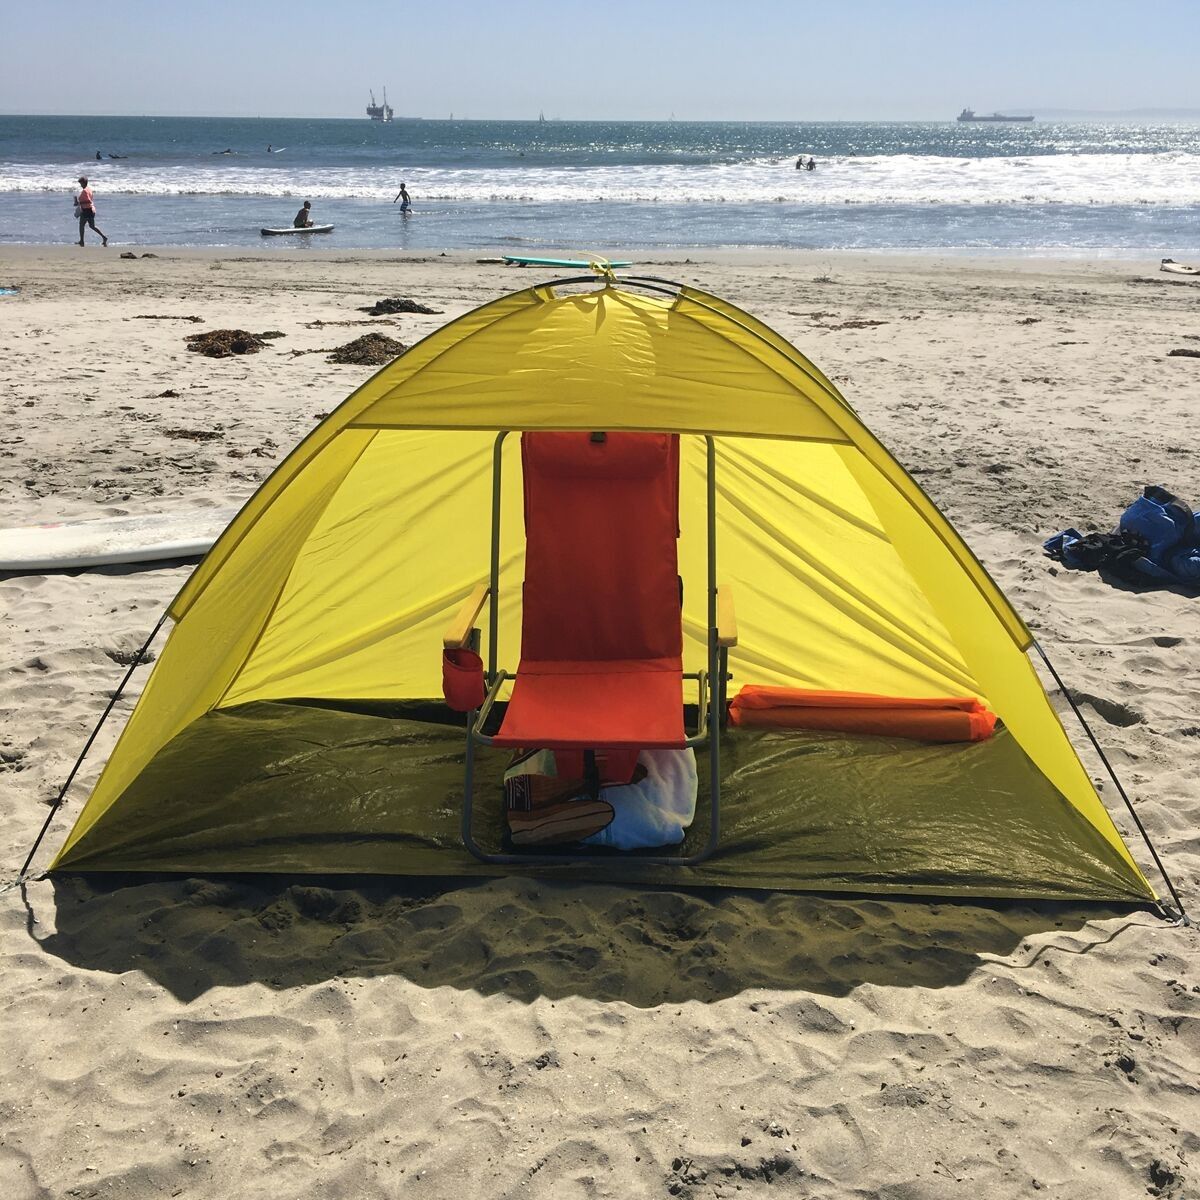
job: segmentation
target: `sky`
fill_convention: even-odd
[[[278,0],[208,0],[185,4],[175,0],[55,0],[39,4],[14,2],[4,5],[0,113],[361,117],[368,89],[385,87],[398,116],[476,118],[647,119],[737,120],[945,119],[967,105],[979,110],[1116,110],[1196,107],[1200,100],[1184,49],[1200,43],[1200,0],[821,0],[485,0]]]

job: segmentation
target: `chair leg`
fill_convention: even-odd
[[[710,691],[709,744],[710,790],[710,815],[709,836],[705,846],[691,861],[702,862],[714,853],[720,841],[720,739],[723,727],[724,699],[724,681],[725,663],[719,655],[717,666],[717,679]]]
[[[486,861],[486,856],[474,840],[472,826],[474,782],[474,755],[475,745],[472,728],[477,714],[473,711],[468,714],[466,743],[461,835],[464,845],[472,855]]]
[[[728,721],[728,706],[727,702],[729,677],[728,670],[728,648],[720,647],[718,654],[718,671],[717,676],[718,706],[717,710],[719,718],[717,727],[722,730],[726,728]]]

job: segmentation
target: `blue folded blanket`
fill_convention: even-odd
[[[1162,487],[1150,485],[1123,513],[1117,530],[1109,534],[1100,533],[1084,534],[1073,528],[1062,531],[1043,542],[1046,554],[1070,567],[1078,569],[1106,569],[1123,578],[1134,579],[1140,578],[1187,584],[1200,584],[1200,514]]]

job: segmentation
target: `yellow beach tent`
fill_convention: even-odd
[[[680,567],[685,578],[704,579],[705,434],[716,438],[720,575],[736,588],[740,640],[729,661],[735,682],[925,697],[971,694],[987,702],[1002,724],[988,741],[939,747],[891,739],[728,729],[722,740],[723,840],[712,860],[693,868],[639,866],[637,855],[601,855],[569,869],[573,876],[696,884],[1002,897],[1068,897],[1144,903],[1155,897],[1101,802],[1026,655],[1032,635],[948,522],[858,418],[830,381],[783,338],[731,304],[693,288],[608,280],[583,291],[545,285],[505,296],[445,325],[372,377],[306,437],[250,500],[171,603],[172,631],[117,746],[53,866],[59,870],[369,872],[452,875],[496,872],[468,856],[458,838],[464,732],[439,705],[441,629],[488,569],[493,450],[498,430],[658,430],[682,434]],[[516,650],[523,540],[518,438],[507,438],[503,476],[500,641]],[[685,602],[685,669],[694,670],[705,653],[705,588],[695,586]]]

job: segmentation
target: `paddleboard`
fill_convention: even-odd
[[[304,234],[329,233],[335,228],[332,224],[325,224],[301,228],[297,227],[272,228],[264,227],[260,230],[263,236],[274,236]]]
[[[45,571],[199,556],[205,554],[239,510],[235,506],[186,510],[172,513],[148,514],[53,522],[24,528],[0,529],[0,571]]]
[[[1160,263],[1160,270],[1166,272],[1188,275],[1200,275],[1200,267],[1178,263],[1171,259],[1163,259]]]
[[[633,262],[623,261],[611,261],[603,259],[585,260],[575,260],[522,256],[504,255],[503,259],[506,264],[524,266],[530,265],[566,268],[574,268],[591,269],[593,262],[609,267],[620,268],[632,266]]]

